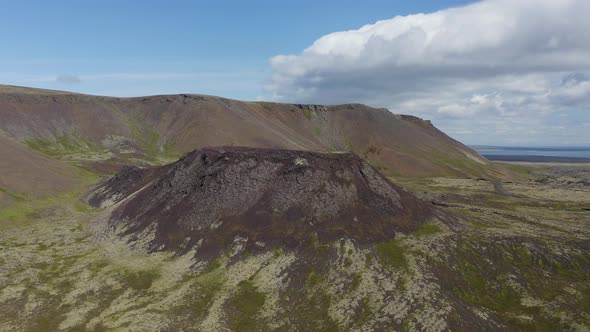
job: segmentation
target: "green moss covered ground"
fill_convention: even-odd
[[[203,261],[195,260],[194,250],[183,256],[162,252],[149,254],[101,228],[104,211],[90,207],[81,200],[83,190],[44,199],[33,199],[19,196],[10,207],[0,209],[0,331],[194,330],[198,331],[219,330],[248,331],[283,330],[289,331],[474,330],[521,330],[530,331],[587,330],[590,326],[590,231],[586,197],[590,197],[583,189],[531,181],[503,184],[514,196],[496,194],[493,182],[471,179],[435,178],[428,179],[396,178],[396,182],[436,203],[440,210],[437,217],[421,225],[416,232],[379,243],[357,243],[344,239],[334,242],[323,242],[314,233],[299,247],[269,246],[256,252],[242,252],[237,248],[228,248],[227,254]],[[88,172],[87,185],[99,180]]]

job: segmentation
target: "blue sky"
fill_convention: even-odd
[[[0,26],[2,45],[0,56],[0,83],[115,96],[132,96],[175,93],[202,93],[246,100],[266,100],[307,103],[333,103],[359,102],[433,120],[434,124],[452,136],[469,144],[538,145],[590,145],[590,22],[590,6],[588,0],[378,1],[116,1],[0,1]]]
[[[277,54],[298,53],[322,35],[335,31],[353,29],[377,20],[420,11],[432,11],[452,5],[462,5],[464,1],[445,1],[281,1],[92,1],[0,1],[0,30],[2,34],[2,51],[0,55],[0,83],[79,91],[87,93],[121,96],[187,92],[220,95],[233,98],[252,100],[263,94],[263,86],[270,74],[269,59]],[[74,75],[89,78],[77,84],[55,81],[59,75]]]

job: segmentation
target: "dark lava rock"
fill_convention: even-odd
[[[362,242],[382,241],[393,238],[397,232],[412,232],[420,222],[430,216],[432,207],[397,186],[355,154],[349,153],[327,153],[235,147],[218,147],[193,151],[173,164],[149,169],[126,168],[96,189],[89,199],[94,206],[116,204],[110,218],[111,226],[126,226],[125,234],[139,234],[148,229],[153,229],[156,237],[150,243],[152,250],[169,250],[184,251],[197,245],[202,250],[221,250],[238,238],[247,239],[246,246],[253,246],[257,243],[295,247],[308,240],[313,232],[322,241],[350,238]]]

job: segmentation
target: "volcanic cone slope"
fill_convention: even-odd
[[[90,199],[91,204],[99,206],[115,204],[110,217],[110,225],[124,228],[124,233],[138,238],[148,236],[149,249],[185,251],[196,246],[201,251],[219,250],[236,241],[243,241],[247,247],[273,245],[297,246],[312,236],[327,241],[343,238],[350,238],[362,242],[387,240],[394,237],[397,232],[409,232],[415,229],[418,223],[430,214],[429,206],[395,185],[384,176],[356,155],[351,153],[328,153],[236,147],[217,147],[193,151],[174,163],[156,168],[126,168],[96,189]]]

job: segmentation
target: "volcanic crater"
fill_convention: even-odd
[[[377,170],[354,153],[332,153],[240,147],[231,146],[199,149],[189,153],[176,162],[164,166],[147,168],[127,167],[94,189],[89,198],[90,205],[110,207],[109,226],[123,230],[120,235],[129,235],[131,240],[149,235],[148,251],[169,250],[184,252],[196,247],[199,252],[216,253],[237,241],[249,249],[258,249],[276,246],[296,247],[314,237],[323,242],[346,238],[362,243],[387,240],[395,237],[398,232],[410,232],[432,215],[432,207],[394,184]]]

